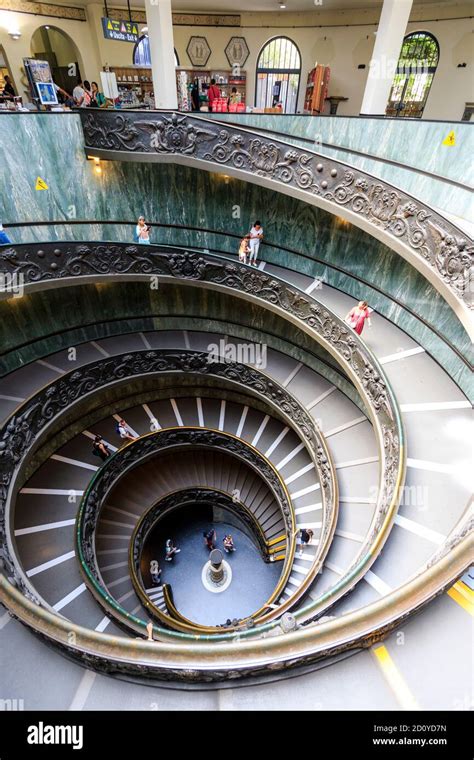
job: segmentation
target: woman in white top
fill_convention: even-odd
[[[150,244],[149,233],[150,228],[145,222],[144,216],[140,216],[136,228],[136,237],[139,244]]]
[[[257,267],[257,257],[260,243],[263,238],[263,229],[261,225],[260,221],[256,220],[254,224],[250,231],[249,248],[250,246],[249,264]]]

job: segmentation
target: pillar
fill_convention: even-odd
[[[177,97],[174,48],[171,0],[145,0],[145,5],[150,49],[155,105],[156,109],[177,109],[178,104]]]
[[[224,567],[222,562],[223,558],[222,552],[218,549],[214,549],[210,554],[210,571],[211,581],[216,584],[221,582],[224,577]]]
[[[384,0],[373,53],[371,61],[360,113],[364,115],[384,115],[386,108],[404,37],[412,6],[413,0]]]

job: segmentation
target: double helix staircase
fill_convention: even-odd
[[[466,683],[466,634],[472,613],[470,459],[466,447],[472,405],[457,383],[415,338],[375,311],[360,340],[343,323],[355,299],[315,277],[261,260],[258,271],[201,250],[152,246],[144,254],[133,246],[85,243],[79,249],[72,244],[22,247],[1,256],[4,269],[26,272],[26,295],[52,286],[95,288],[99,261],[101,286],[114,288],[113,278],[140,283],[154,273],[173,288],[181,306],[194,290],[206,292],[202,299],[188,298],[195,312],[161,316],[152,325],[144,319],[96,321],[84,328],[72,361],[66,327],[49,342],[34,339],[27,364],[8,357],[0,383],[2,505],[0,599],[5,608],[0,624],[8,678],[15,681],[20,648],[24,674],[31,662],[44,673],[59,667],[56,649],[69,657],[74,691],[65,698],[73,707],[96,704],[92,685],[114,695],[106,675],[139,681],[133,693],[143,701],[143,683],[202,688],[252,684],[246,694],[261,694],[256,683],[299,674],[284,687],[295,695],[308,681],[328,707],[353,676],[371,683],[382,705],[394,706],[387,681],[401,707],[430,703],[430,672],[417,679],[408,674],[425,646],[433,669],[442,656],[449,662],[446,695],[455,709],[455,690]],[[198,488],[236,498],[261,537],[264,558],[282,569],[271,602],[229,628],[186,620],[168,592],[166,582],[154,585],[134,578],[134,538],[145,515],[172,497]],[[221,360],[209,369],[202,358],[217,344],[237,355],[243,340],[253,335],[266,349],[266,364]],[[134,460],[134,450],[173,435],[179,440],[150,459]],[[99,433],[113,454],[102,464],[92,452],[92,438]],[[38,666],[37,652],[45,650],[14,618],[52,645]],[[135,441],[124,443],[117,434],[117,420],[124,418]],[[394,677],[389,650],[411,684],[400,689],[400,676]],[[227,439],[254,457],[251,463],[225,449]],[[314,532],[308,545],[298,543],[302,528]],[[257,460],[275,478],[278,488],[258,471]],[[454,305],[456,287],[447,280],[443,287]],[[215,308],[226,298],[233,318]],[[403,634],[403,649],[395,650],[394,635]],[[182,443],[190,435],[198,435],[199,445]],[[124,463],[123,472],[114,474],[113,463]],[[205,434],[220,445],[203,444]],[[16,305],[8,298],[5,313]],[[13,639],[22,642],[14,655]]]

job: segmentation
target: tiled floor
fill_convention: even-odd
[[[208,522],[204,513],[193,515],[180,509],[175,516],[168,518],[158,536],[150,535],[150,543],[158,548],[154,553],[163,569],[162,582],[171,585],[175,604],[180,613],[194,622],[210,625],[222,624],[229,618],[243,618],[255,611],[266,602],[278,581],[282,568],[282,563],[268,564],[264,562],[256,547],[247,535],[233,525],[220,522],[212,525]],[[233,535],[236,552],[223,555],[232,568],[232,580],[230,586],[221,593],[213,593],[206,590],[201,579],[202,568],[209,559],[202,534],[213,526],[217,533],[217,548],[222,548],[222,539],[227,532]],[[167,537],[172,537],[174,542],[181,550],[172,562],[164,562],[164,544]]]

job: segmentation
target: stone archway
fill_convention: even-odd
[[[35,30],[30,40],[31,56],[49,61],[54,82],[67,92],[71,93],[78,80],[84,73],[84,66],[80,52],[76,44],[70,35],[58,27],[50,25],[42,25]]]

